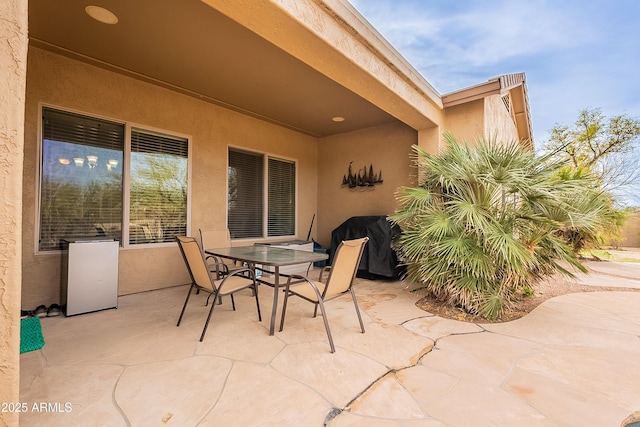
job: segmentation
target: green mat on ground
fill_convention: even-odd
[[[37,350],[43,347],[45,343],[43,338],[40,320],[38,317],[31,317],[29,318],[21,319],[20,336],[20,353],[23,353]]]

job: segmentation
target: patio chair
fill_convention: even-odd
[[[200,239],[202,249],[213,248],[227,247],[231,246],[231,241],[230,234],[228,229],[220,230],[205,230],[199,229]],[[205,254],[205,258],[211,271],[216,273],[216,278],[219,279],[233,271],[243,268],[234,261],[229,259],[221,258],[211,255]]]
[[[335,349],[324,305],[328,301],[350,292],[362,333],[366,333],[353,288],[353,284],[364,248],[369,238],[365,237],[360,239],[344,241],[337,248],[332,266],[322,270],[318,281],[314,281],[305,276],[293,275],[289,277],[285,289],[285,298],[283,304],[280,331],[283,330],[288,299],[291,295],[299,297],[315,305],[313,318],[317,316],[317,308],[320,307],[332,354]],[[322,280],[324,271],[330,271],[325,284]],[[292,280],[303,281],[292,285]]]
[[[199,229],[201,247],[203,251],[209,248],[214,248],[227,247],[231,246],[230,231],[226,228],[223,230],[205,230]],[[213,255],[209,255],[205,253],[204,255],[209,269],[216,275],[216,279],[220,279],[232,272],[233,272],[244,267],[236,262],[237,261],[217,257]],[[222,304],[222,296],[218,296],[218,304]],[[206,301],[208,306],[209,297]]]
[[[181,236],[176,236],[177,242],[190,275],[192,282],[190,287],[177,323],[179,327],[187,306],[191,293],[193,289],[205,291],[213,295],[214,301],[218,295],[230,295],[234,312],[235,310],[235,303],[233,297],[233,293],[249,288],[253,288],[257,308],[259,321],[262,321],[258,295],[258,288],[253,271],[247,268],[237,270],[228,274],[223,279],[216,280],[207,266],[204,256],[199,244],[193,237]],[[216,304],[212,304],[200,338],[201,343],[206,333],[214,308]]]

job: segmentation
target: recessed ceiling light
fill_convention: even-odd
[[[332,118],[332,121],[337,122],[341,122],[345,121],[345,118],[341,116],[336,116]]]
[[[118,23],[118,17],[110,11],[101,7],[97,6],[90,5],[85,7],[85,12],[92,18],[102,23],[108,24],[112,25]]]

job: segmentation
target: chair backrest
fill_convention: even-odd
[[[204,230],[200,229],[200,238],[203,249],[216,248],[227,247],[231,246],[231,242],[230,233],[228,229],[218,230]]]
[[[201,249],[195,238],[184,236],[176,236],[177,241],[186,265],[194,284],[211,291],[215,289]]]
[[[356,275],[357,271],[364,248],[369,239],[368,237],[358,239],[345,241],[341,242],[336,251],[327,282],[325,293],[326,296],[333,296],[348,291]]]

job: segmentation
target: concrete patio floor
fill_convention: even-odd
[[[623,420],[640,407],[640,292],[597,292],[566,295],[549,300],[522,319],[502,324],[473,324],[444,319],[416,308],[417,296],[407,291],[401,282],[358,280],[355,286],[367,332],[361,335],[351,300],[342,298],[326,305],[337,352],[331,354],[321,318],[312,318],[312,305],[298,299],[291,299],[284,331],[268,336],[272,288],[260,287],[263,321],[258,323],[255,305],[249,293],[236,296],[237,311],[233,313],[229,299],[216,308],[204,343],[197,341],[206,316],[205,295],[193,296],[181,326],[174,326],[188,288],[184,286],[120,297],[118,309],[76,316],[42,318],[45,347],[21,356],[21,400],[31,409],[20,416],[20,426],[352,426],[382,427],[391,426],[620,426]],[[640,289],[640,264],[622,279],[599,271],[598,285],[610,286],[619,279]],[[32,411],[33,404],[46,403],[44,411]]]

